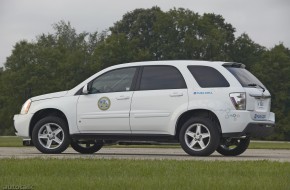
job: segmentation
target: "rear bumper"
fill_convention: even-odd
[[[221,135],[224,137],[239,137],[243,136],[260,137],[265,137],[270,135],[273,134],[274,130],[275,124],[274,122],[264,123],[257,122],[259,123],[252,122],[254,123],[249,123],[243,131],[238,133],[225,133]]]
[[[273,133],[275,125],[275,114],[271,112],[259,112],[243,110],[231,110],[227,112],[218,112],[218,116],[222,130],[222,136],[225,137],[238,137],[248,135],[246,136],[259,137],[265,137],[270,135]]]
[[[275,125],[274,123],[263,124],[259,123],[249,123],[248,125],[242,133],[244,135],[255,137],[265,137],[270,135],[273,134]]]

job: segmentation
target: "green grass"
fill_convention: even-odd
[[[263,142],[259,141],[261,142],[251,142],[249,146],[250,149],[289,149],[290,151],[290,142]]]
[[[290,163],[286,163],[263,161],[227,162],[216,161],[212,162],[206,161],[147,160],[120,160],[86,159],[68,159],[64,160],[54,159],[0,159],[0,188],[10,185],[26,186],[35,189],[107,189],[111,190],[132,189],[164,189],[168,190],[173,189],[213,189],[217,190],[232,189],[260,189],[264,190],[283,189],[290,189]]]
[[[290,151],[290,142],[265,142],[259,141],[261,142],[251,142],[250,146],[248,147],[251,149],[289,149]],[[0,137],[0,147],[23,147],[22,143],[22,139],[18,137],[12,136],[8,136],[10,137]],[[121,147],[132,148],[180,148],[180,146],[178,145],[116,145],[112,146],[107,146],[110,147],[114,147],[114,148],[118,147],[123,148]]]
[[[0,136],[0,147],[20,147],[24,146],[22,144],[22,138],[14,136]]]

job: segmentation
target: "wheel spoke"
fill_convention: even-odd
[[[59,144],[61,144],[62,141],[57,137],[56,137],[52,140]]]
[[[59,128],[55,130],[52,132],[56,135],[59,134],[62,130],[63,129]]]
[[[195,134],[196,133],[190,132],[192,131],[187,131],[186,134],[187,135],[193,138]]]
[[[202,139],[210,137],[210,134],[208,133],[202,133],[201,136],[202,134]]]
[[[196,134],[201,134],[201,126],[199,125],[197,125],[196,130]]]
[[[48,139],[47,134],[41,134],[41,136],[40,134],[38,138],[41,139]]]
[[[197,142],[197,141],[193,139],[189,145],[191,147],[193,147]]]
[[[199,144],[202,150],[203,149],[206,147],[203,141],[204,140],[200,140],[201,141],[198,141]]]
[[[49,124],[48,124],[45,126],[48,133],[52,132],[51,128]]]
[[[52,140],[50,139],[48,139],[46,144],[46,148],[50,148],[52,143]]]

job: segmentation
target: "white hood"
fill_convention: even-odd
[[[34,97],[31,98],[32,101],[37,101],[47,99],[57,98],[62,97],[66,95],[68,91],[60,91],[62,92],[58,92],[46,94]]]

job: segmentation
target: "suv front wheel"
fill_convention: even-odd
[[[55,154],[60,153],[66,150],[70,143],[70,139],[67,125],[65,121],[64,121],[60,118],[53,116],[48,116],[38,121],[33,129],[32,134],[32,139],[33,143],[38,150],[43,153],[51,154]]]
[[[220,139],[220,135],[218,129],[218,127],[211,119],[202,117],[194,117],[190,119],[183,125],[179,134],[179,139],[181,146],[186,153],[193,156],[207,156],[213,153],[217,148],[219,144]]]

